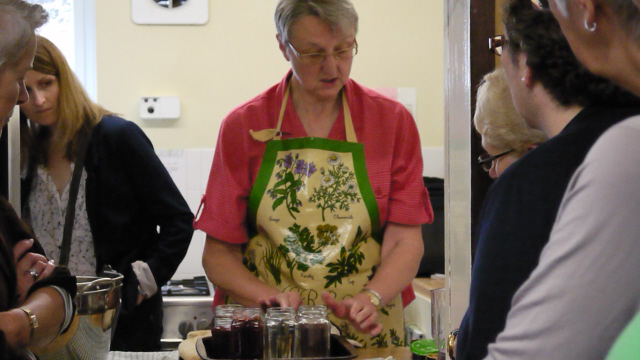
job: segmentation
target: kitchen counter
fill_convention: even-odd
[[[179,356],[178,351],[172,351],[168,352],[151,352],[147,353],[139,352],[110,352],[107,359],[110,360],[178,360]],[[410,350],[407,346],[402,348],[376,349],[363,349],[359,351],[357,359],[361,360],[379,358],[385,359],[389,356],[393,356],[394,360],[411,360],[412,356]]]
[[[412,360],[412,353],[408,347],[403,347],[401,348],[373,349],[362,349],[358,351],[358,357],[355,359],[362,360],[369,359],[380,358],[384,359],[390,356],[393,356],[394,360]]]
[[[430,300],[430,290],[441,288],[445,287],[445,279],[419,278],[415,278],[412,282],[413,287],[416,294],[424,297]]]
[[[156,352],[121,352],[113,351],[108,354],[107,360],[179,360],[179,354],[177,350],[176,351]]]

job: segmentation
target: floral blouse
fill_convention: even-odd
[[[53,259],[57,262],[60,258],[65,219],[70,189],[70,181],[65,187],[61,195],[59,193],[51,176],[43,165],[38,165],[37,174],[33,179],[31,192],[29,198],[29,216],[32,227],[48,258]],[[75,215],[68,267],[72,275],[91,276],[96,276],[96,259],[93,241],[86,206],[86,183],[87,173],[83,168],[82,175],[75,207]],[[71,167],[72,174],[75,166],[72,162]]]

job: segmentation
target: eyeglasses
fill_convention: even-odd
[[[497,35],[489,38],[489,49],[495,53],[496,55],[501,56],[503,52],[503,49],[507,47],[509,42],[503,35]]]
[[[531,0],[532,6],[533,4],[534,9],[539,10],[548,10],[549,8],[548,4],[548,0]]]
[[[354,45],[350,47],[340,50],[334,52],[330,54],[322,53],[310,53],[302,54],[297,51],[290,42],[287,42],[289,46],[292,50],[299,61],[303,63],[310,64],[320,64],[324,62],[328,56],[333,56],[337,61],[348,60],[353,58],[358,52],[358,45],[356,40],[354,40]]]
[[[484,153],[478,157],[478,163],[482,166],[485,171],[489,172],[493,166],[494,165],[494,161],[498,160],[499,158],[508,154],[514,151],[514,149],[512,149],[493,156],[488,153]]]

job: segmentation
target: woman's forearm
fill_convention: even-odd
[[[381,263],[375,275],[366,287],[377,291],[381,296],[383,304],[387,304],[411,283],[417,273],[424,250],[422,238],[422,231],[420,225],[414,226],[388,223],[385,230],[381,252]]]
[[[31,329],[29,319],[27,313],[19,308],[12,309],[8,311],[0,313],[0,330],[4,331],[9,346],[15,349],[21,349],[31,346],[45,345],[53,340],[59,333],[63,322],[65,318],[64,304],[63,300],[58,291],[50,287],[44,287],[32,293],[20,307],[28,309],[35,315],[39,326],[33,331],[33,336],[31,336]]]
[[[242,256],[241,245],[227,243],[208,236],[204,248],[202,263],[208,278],[213,283],[219,288],[223,290],[237,302],[245,306],[250,306],[255,307],[259,306],[258,301],[280,293],[277,289],[272,288],[261,281],[244,266],[242,262]]]

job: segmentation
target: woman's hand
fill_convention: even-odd
[[[263,298],[259,299],[259,303],[262,310],[266,312],[266,309],[272,307],[292,307],[296,309],[298,308],[302,301],[299,293],[292,291],[281,293],[271,296],[267,298]]]
[[[383,328],[382,324],[377,323],[378,316],[376,308],[372,303],[368,295],[360,293],[352,298],[348,298],[341,301],[337,302],[329,292],[323,292],[322,297],[328,307],[336,317],[343,319],[349,320],[356,330],[374,336],[380,334]]]
[[[23,303],[30,288],[36,281],[48,277],[53,272],[55,265],[53,260],[48,261],[44,256],[36,253],[26,252],[33,246],[34,239],[27,239],[17,242],[13,249],[16,264],[17,284],[17,290],[19,297],[19,304]]]

